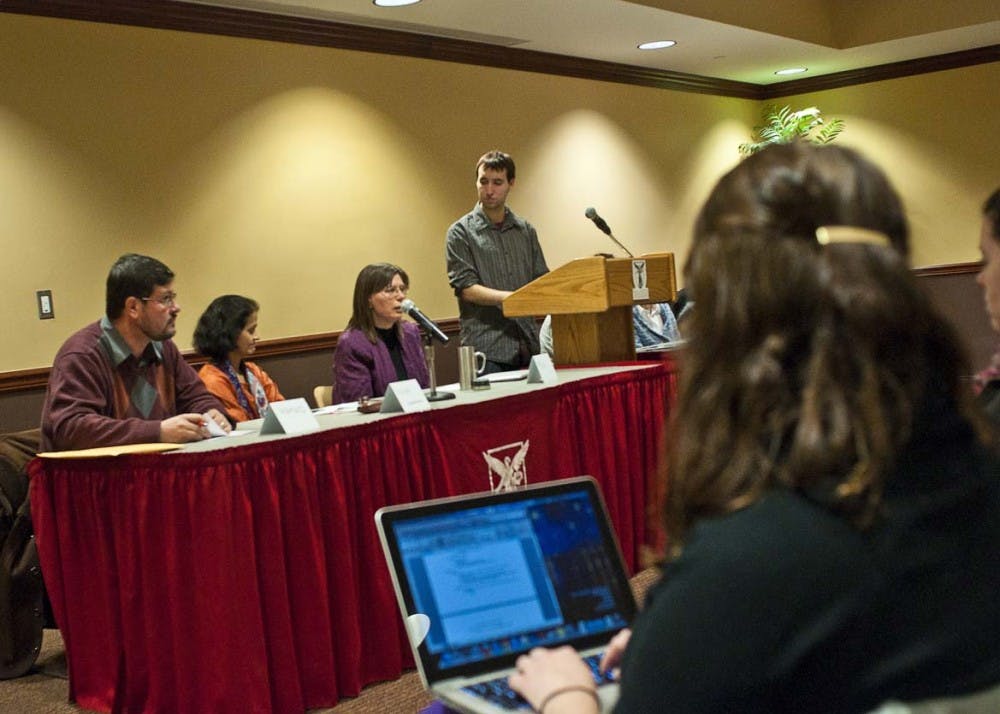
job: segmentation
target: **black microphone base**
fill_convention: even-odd
[[[443,401],[456,398],[456,394],[454,392],[446,391],[436,391],[432,393],[429,389],[425,393],[428,402]]]

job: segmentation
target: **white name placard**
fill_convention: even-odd
[[[430,404],[416,379],[409,379],[390,383],[384,396],[379,413],[408,412],[417,412],[429,410]]]
[[[318,430],[320,426],[304,397],[270,403],[259,434],[298,434]]]
[[[527,383],[540,383],[548,385],[554,384],[558,384],[558,376],[551,358],[548,354],[539,354],[532,357],[529,367],[527,377]]]

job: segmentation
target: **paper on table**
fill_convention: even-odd
[[[47,458],[81,458],[164,452],[182,449],[182,444],[164,443],[145,443],[100,447],[87,449],[37,453],[37,456]]]
[[[356,412],[358,407],[358,402],[346,402],[344,403],[317,408],[312,410],[313,414],[319,415],[339,413]]]
[[[682,339],[679,339],[674,341],[661,343],[653,345],[635,348],[636,353],[663,352],[667,352],[683,348],[686,344],[686,340]]]
[[[526,369],[492,373],[482,377],[492,383],[494,382],[517,381],[524,379],[526,379],[528,372],[529,371]]]
[[[227,436],[228,433],[210,416],[207,413],[203,415],[208,432],[210,437],[214,437]]]

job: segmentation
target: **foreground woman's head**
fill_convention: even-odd
[[[688,342],[670,474],[667,527],[677,539],[697,517],[721,513],[749,504],[771,487],[789,487],[813,496],[862,526],[875,517],[885,479],[931,399],[958,399],[963,361],[952,334],[914,282],[907,265],[908,228],[899,196],[879,169],[849,148],[795,144],[770,147],[746,159],[718,182],[698,216],[686,273],[686,288],[698,306],[687,329]]]

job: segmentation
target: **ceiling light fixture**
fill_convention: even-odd
[[[638,49],[643,50],[653,50],[671,47],[676,45],[676,42],[671,40],[662,40],[660,41],[654,41],[642,43],[637,46]]]
[[[418,3],[421,0],[373,0],[373,4],[380,7],[397,7],[411,5]]]
[[[804,67],[793,67],[780,70],[774,72],[775,75],[782,76],[799,74],[804,73],[808,71],[808,69]]]

